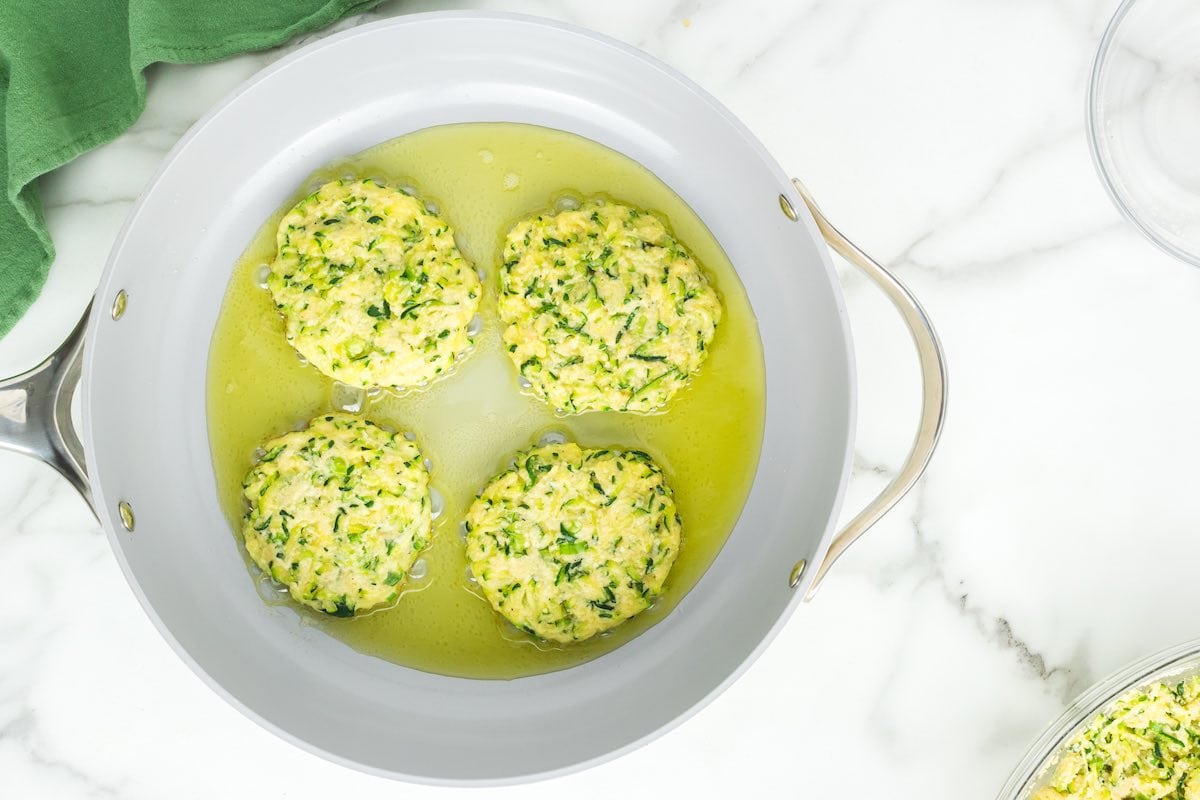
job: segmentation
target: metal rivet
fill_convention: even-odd
[[[133,532],[135,525],[135,520],[133,511],[131,505],[126,501],[122,500],[118,504],[119,515],[123,526],[128,532]]]
[[[789,587],[794,589],[798,585],[805,570],[808,562],[804,559],[801,559],[793,568],[789,578]]]
[[[798,216],[794,207],[789,199],[785,195],[781,194],[779,196],[779,204],[782,211],[791,221],[798,221]]]
[[[111,315],[113,320],[119,320],[125,312],[127,303],[127,293],[123,290],[119,290],[116,295],[112,306]]]

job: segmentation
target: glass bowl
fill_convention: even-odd
[[[1025,800],[1042,787],[1052,778],[1062,750],[1078,732],[1091,722],[1098,713],[1127,692],[1136,688],[1161,681],[1184,678],[1200,673],[1200,639],[1195,639],[1144,658],[1105,678],[1076,698],[1054,722],[1050,724],[1034,742],[1019,763],[998,795],[996,800]]]
[[[1116,205],[1150,240],[1169,253],[1192,264],[1200,265],[1200,4],[1194,0],[1124,0],[1103,35],[1092,70],[1087,99],[1088,135],[1093,158],[1103,183]]]

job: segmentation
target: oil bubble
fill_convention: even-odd
[[[564,211],[577,210],[581,205],[581,201],[576,197],[572,195],[564,195],[557,200],[554,207],[559,211]]]
[[[335,381],[332,388],[332,405],[338,410],[354,414],[361,412],[366,399],[366,390],[361,387],[353,386]]]

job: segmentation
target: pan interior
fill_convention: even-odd
[[[576,29],[529,18],[453,13],[400,17],[321,40],[258,75],[199,123],[171,154],[126,224],[100,285],[98,308],[110,308],[117,291],[126,291],[129,303],[120,321],[100,313],[91,319],[83,382],[85,443],[96,503],[125,575],[154,622],[186,661],[221,694],[272,731],[329,758],[377,773],[434,782],[501,782],[554,774],[620,753],[678,721],[733,679],[772,636],[807,587],[788,588],[787,573],[799,557],[815,563],[827,544],[848,471],[853,410],[853,370],[841,297],[825,250],[807,216],[795,222],[780,212],[780,195],[803,207],[778,165],[733,117],[698,87],[633,49]],[[413,670],[361,652],[298,620],[292,608],[264,605],[229,534],[214,473],[206,419],[206,380],[210,344],[233,265],[266,219],[285,203],[305,177],[335,159],[416,130],[469,121],[523,123],[575,133],[630,157],[662,179],[707,226],[735,265],[759,326],[766,374],[766,411],[758,470],[738,523],[710,568],[670,615],[641,637],[577,667],[513,680],[472,680]],[[121,500],[133,506],[137,532],[127,534],[116,515]]]
[[[208,417],[217,483],[223,506],[239,539],[244,505],[239,488],[257,445],[319,414],[361,404],[364,417],[413,434],[432,464],[434,485],[446,508],[436,522],[431,548],[423,554],[423,578],[403,581],[397,604],[346,620],[294,607],[297,614],[360,651],[430,672],[481,678],[514,678],[573,666],[615,649],[669,614],[713,560],[737,520],[752,481],[761,443],[765,390],[760,342],[751,307],[732,265],[700,219],[654,175],[622,155],[575,135],[514,123],[477,123],[442,126],[413,133],[327,165],[299,184],[296,195],[267,221],[233,270],[212,345],[208,378]],[[522,390],[501,341],[496,302],[503,236],[514,222],[538,211],[616,192],[616,200],[658,214],[694,254],[723,298],[724,314],[703,366],[663,412],[651,415],[611,412],[564,416]],[[285,339],[282,319],[259,281],[265,264],[273,258],[276,229],[283,212],[315,186],[346,176],[373,177],[393,186],[414,189],[453,226],[460,250],[485,275],[481,333],[472,354],[449,375],[423,390],[369,395],[339,386],[298,358]],[[554,433],[587,447],[642,450],[665,469],[684,523],[684,540],[665,591],[650,609],[603,636],[567,646],[536,640],[504,622],[490,607],[469,575],[459,527],[476,492],[520,450]],[[253,566],[251,572],[268,602],[289,604],[285,596]],[[241,546],[221,538],[214,546]]]

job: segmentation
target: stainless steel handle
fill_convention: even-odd
[[[83,448],[71,418],[71,402],[80,381],[84,335],[91,306],[63,343],[47,358],[37,366],[15,377],[0,380],[0,448],[14,451],[40,460],[57,470],[79,491],[90,507],[92,502]]]
[[[805,599],[811,599],[830,568],[845,551],[891,509],[912,487],[924,471],[937,445],[944,423],[947,401],[947,375],[944,349],[923,307],[905,286],[889,271],[858,248],[833,226],[800,181],[793,178],[793,183],[812,215],[823,237],[831,248],[861,270],[881,288],[902,316],[916,346],[922,375],[922,408],[919,427],[907,460],[886,488],[836,535],[818,568]],[[795,565],[789,579],[793,589],[799,582],[806,563],[802,561]]]

